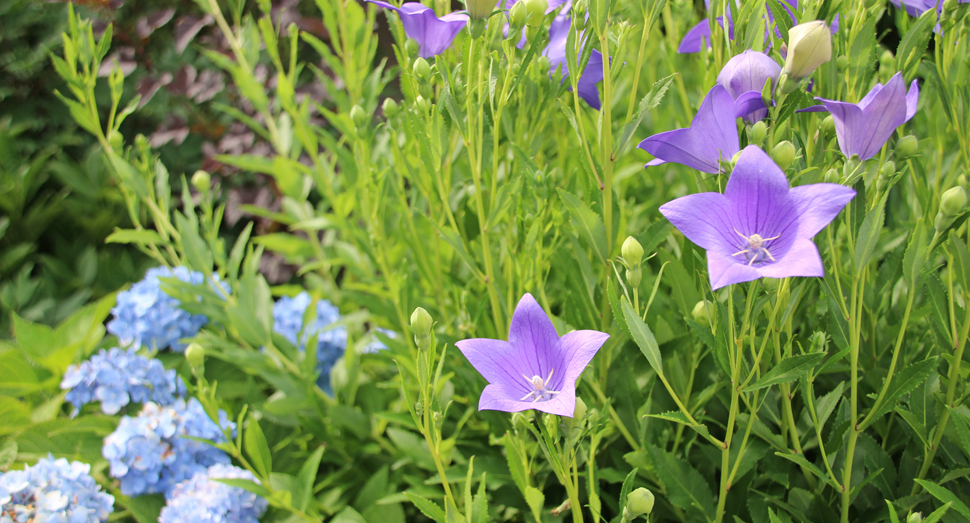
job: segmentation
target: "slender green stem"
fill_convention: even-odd
[[[865,268],[857,268],[858,272],[852,284],[852,291],[850,303],[851,309],[851,315],[849,319],[850,335],[850,350],[851,424],[849,430],[849,438],[846,450],[845,463],[843,468],[841,522],[849,523],[849,510],[851,502],[851,478],[855,448],[860,431],[858,411],[858,373],[859,341],[861,328],[862,290],[864,286]]]

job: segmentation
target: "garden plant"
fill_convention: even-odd
[[[426,0],[430,4],[373,0],[205,0],[146,3],[130,0],[0,6],[0,67],[24,81],[0,81],[0,388],[0,523],[91,522],[415,522],[956,523],[970,519],[970,259],[970,3],[962,0],[587,0]]]

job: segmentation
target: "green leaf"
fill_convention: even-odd
[[[582,200],[560,188],[556,188],[566,208],[570,211],[572,225],[586,242],[594,251],[594,256],[597,263],[604,263],[608,257],[606,231],[600,216],[591,210]]]
[[[970,253],[965,243],[960,239],[958,235],[950,235],[950,249],[954,256],[955,273],[957,277],[957,281],[962,285],[963,289],[970,290]]]
[[[948,502],[922,520],[922,523],[937,523],[945,514],[952,505],[952,502]]]
[[[935,9],[929,9],[921,15],[916,23],[912,25],[903,38],[898,47],[896,56],[897,62],[897,70],[902,71],[906,80],[911,79],[915,73],[920,61],[927,49],[928,41],[937,22],[937,13]]]
[[[924,263],[926,261],[927,235],[925,229],[920,222],[913,231],[903,259],[903,277],[910,292],[916,292],[917,288],[918,279]]]
[[[127,499],[125,503],[128,509],[139,523],[157,523],[161,510],[166,504],[165,497],[161,494],[148,494],[141,495]]]
[[[895,404],[899,397],[913,390],[925,380],[937,368],[937,357],[933,357],[907,366],[893,379],[882,404],[871,414],[867,418],[867,424],[873,423],[887,413],[895,408]]]
[[[536,519],[536,521],[541,521],[541,513],[543,509],[545,500],[544,494],[538,489],[531,486],[526,487],[525,496],[527,502],[533,515]]]
[[[307,500],[311,499],[313,493],[314,483],[318,472],[319,466],[325,448],[322,444],[314,451],[303,465],[299,473],[299,481],[303,491],[303,499]],[[305,508],[304,506],[301,510]]]
[[[624,317],[622,308],[618,298],[612,278],[609,278],[607,285],[607,293],[613,315],[617,323],[620,327],[622,331],[632,338],[632,335]]]
[[[8,438],[0,441],[0,468],[7,469],[16,459],[18,448],[16,441],[13,439]]]
[[[866,265],[873,253],[878,242],[883,225],[884,219],[884,208],[886,200],[885,194],[873,209],[867,213],[860,228],[856,241],[854,258],[856,267],[860,269]]]
[[[647,359],[649,364],[658,375],[663,376],[663,369],[661,356],[657,342],[652,332],[649,328],[641,319],[624,295],[621,299],[621,307],[623,311],[624,318],[630,330],[631,336],[642,352]]]
[[[648,93],[641,100],[637,112],[630,121],[625,124],[614,143],[613,154],[615,157],[625,147],[639,126],[647,111],[651,110],[659,105],[673,80],[674,76],[673,74],[660,79],[655,82]]]
[[[835,484],[828,475],[813,463],[807,460],[803,455],[784,452],[776,452],[775,455],[793,462],[810,471],[817,477],[824,482],[829,483],[833,488],[840,489],[840,485]]]
[[[105,240],[106,243],[136,243],[146,245],[156,245],[165,243],[159,234],[153,230],[145,229],[125,229],[115,228],[115,231],[108,236]]]
[[[426,498],[410,492],[404,492],[405,496],[427,517],[439,523],[446,523],[446,514],[436,503]]]
[[[710,434],[708,428],[703,424],[692,424],[689,420],[681,411],[670,411],[665,413],[653,414],[648,414],[643,417],[655,418],[682,424],[687,426],[699,433],[702,436],[710,440]]]
[[[693,468],[686,462],[662,449],[652,445],[647,445],[657,476],[666,489],[667,497],[671,503],[685,510],[693,512],[698,511],[706,520],[712,520],[714,516],[714,498],[707,483],[698,471]]]
[[[184,255],[188,264],[192,269],[208,274],[212,272],[213,262],[212,253],[205,241],[201,237],[196,223],[190,223],[193,221],[179,213],[174,213],[175,221],[181,237],[181,243]]]
[[[809,374],[814,367],[825,357],[826,353],[813,353],[804,355],[795,356],[784,360],[766,373],[754,383],[742,390],[745,392],[750,392],[778,384],[791,382],[801,378]]]
[[[952,508],[970,520],[970,508],[954,495],[951,491],[928,480],[916,479],[915,481],[928,492],[939,500],[944,503],[950,503]]]
[[[252,462],[254,467],[258,472],[261,477],[268,477],[272,469],[272,456],[264,434],[256,418],[250,414],[249,422],[246,428],[244,436],[244,447]]]

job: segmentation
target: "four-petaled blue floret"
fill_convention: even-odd
[[[258,482],[251,472],[229,465],[214,465],[206,470],[196,474],[189,479],[176,485],[168,495],[167,505],[163,508],[159,517],[159,523],[208,522],[239,523],[257,523],[258,519],[265,511],[268,504],[265,499],[239,487],[233,487],[215,479],[243,479]]]
[[[156,350],[171,349],[178,352],[184,351],[187,345],[178,341],[184,338],[195,336],[208,319],[205,315],[191,314],[179,307],[180,301],[165,293],[161,287],[159,278],[177,278],[181,281],[201,286],[205,279],[204,274],[181,267],[171,268],[157,267],[148,270],[144,279],[132,285],[128,290],[118,293],[116,306],[112,310],[113,319],[107,324],[108,332],[118,337],[119,341],[126,345],[130,344],[136,348],[144,346]],[[219,284],[228,292],[225,282]]]
[[[177,398],[186,394],[186,386],[175,370],[166,370],[160,361],[137,354],[136,349],[132,348],[127,351],[119,348],[113,348],[107,351],[103,349],[89,360],[69,367],[60,385],[62,389],[69,390],[66,400],[75,406],[75,415],[82,405],[95,401],[100,401],[102,413],[113,415],[129,403],[142,404],[151,402],[164,406],[171,405]]]
[[[311,296],[306,292],[302,292],[294,297],[282,297],[274,306],[273,314],[274,320],[274,331],[283,336],[302,351],[311,337],[316,335],[317,343],[317,369],[320,373],[316,383],[323,390],[331,394],[330,372],[336,362],[345,352],[347,341],[346,327],[336,324],[341,318],[339,311],[330,301],[321,299],[316,304],[316,317],[304,327],[303,322],[304,314],[311,302]]]
[[[0,474],[0,521],[14,523],[43,522],[92,523],[106,521],[113,510],[114,497],[104,492],[90,475],[90,465],[79,462],[69,462],[65,459],[55,459],[50,456],[40,460],[33,466],[28,466],[21,470]]]
[[[165,407],[152,403],[147,403],[136,417],[124,416],[115,431],[105,438],[102,455],[109,460],[111,476],[119,479],[121,492],[129,497],[148,493],[166,493],[176,484],[215,464],[226,464],[230,462],[228,455],[221,450],[193,438],[219,443],[226,442],[222,429],[235,431],[235,424],[228,420],[224,411],[219,411],[221,429],[210,419],[197,399],[192,398],[187,401],[178,398],[171,406]]]

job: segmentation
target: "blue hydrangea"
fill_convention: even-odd
[[[51,456],[40,460],[33,466],[28,466],[21,470],[0,474],[0,522],[7,523],[59,522],[72,523],[93,523],[106,521],[113,510],[114,497],[102,491],[90,474],[90,465],[79,462],[69,462],[65,459],[55,459]]]
[[[137,417],[123,416],[115,431],[105,438],[102,453],[109,462],[111,476],[119,479],[121,492],[129,497],[148,493],[167,493],[175,484],[188,479],[212,465],[230,463],[229,457],[225,452],[205,443],[184,436],[199,438],[218,443],[226,441],[222,431],[208,416],[196,398],[190,398],[187,403],[184,399],[177,399],[172,406],[162,406],[147,402]],[[229,421],[225,413],[219,410],[220,426],[226,429],[235,430],[235,424]]]
[[[394,339],[398,338],[396,332],[379,327],[370,333],[371,341],[361,349],[361,352],[365,354],[373,354],[383,350],[388,350],[387,346],[375,333],[379,333],[389,338]]]
[[[337,360],[344,354],[347,343],[347,331],[343,325],[333,325],[341,319],[339,311],[331,302],[321,299],[316,304],[316,318],[304,327],[303,322],[304,314],[311,302],[311,296],[306,292],[302,292],[294,297],[282,297],[274,306],[273,314],[274,320],[274,331],[280,334],[303,351],[308,340],[315,334],[317,341],[317,369],[320,373],[317,383],[320,388],[328,393],[332,393],[330,382],[330,372]],[[302,330],[302,335],[298,344],[297,339]]]
[[[167,295],[161,288],[159,278],[168,278],[175,277],[182,281],[200,286],[205,280],[204,274],[181,267],[173,269],[165,267],[157,267],[148,270],[145,277],[125,291],[118,293],[116,305],[112,310],[113,319],[107,324],[107,331],[116,336],[125,345],[130,344],[137,348],[143,346],[156,350],[170,348],[174,351],[183,352],[187,346],[178,340],[195,336],[208,319],[205,315],[191,314],[181,309],[179,301]],[[225,284],[221,283],[224,289],[228,289]]]
[[[137,354],[134,348],[127,350],[113,348],[108,351],[102,349],[89,360],[69,367],[61,383],[61,389],[69,390],[66,400],[74,405],[76,413],[82,405],[95,401],[100,401],[102,413],[113,415],[130,403],[141,404],[151,402],[164,406],[171,405],[177,397],[186,395],[186,386],[175,370],[166,370],[160,361]]]
[[[163,508],[159,517],[159,523],[257,523],[260,516],[266,511],[268,503],[265,499],[241,488],[227,485],[213,479],[246,479],[258,482],[251,472],[229,465],[214,465],[206,471],[197,473],[190,479],[175,486],[168,495],[167,505]]]

